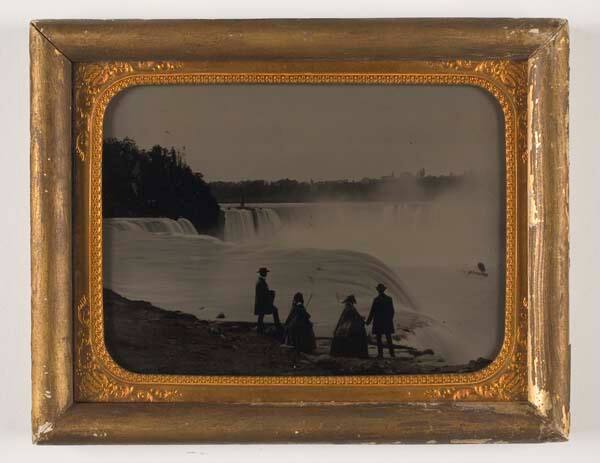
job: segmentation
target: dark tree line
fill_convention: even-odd
[[[398,177],[366,178],[359,181],[343,180],[308,182],[285,179],[275,181],[255,180],[249,180],[236,182],[228,181],[211,182],[210,187],[217,200],[224,203],[285,202],[342,201],[376,201],[381,200],[404,201],[422,201],[431,200],[449,189],[457,187],[464,183],[464,176],[447,175],[435,176],[427,175],[420,171],[417,175],[409,174],[404,174]]]
[[[148,150],[139,149],[133,140],[126,138],[122,140],[114,139],[104,140],[103,153],[103,217],[165,217],[175,219],[182,217],[189,219],[200,233],[219,234],[223,223],[223,214],[216,199],[201,174],[193,172],[183,159],[180,153],[173,148],[169,149],[157,145]]]
[[[306,202],[310,196],[310,184],[289,179],[283,179],[269,182],[264,180],[246,180],[238,182],[224,181],[211,182],[210,186],[219,202],[233,203],[256,202]]]

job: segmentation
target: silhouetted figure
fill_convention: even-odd
[[[384,284],[380,283],[375,287],[379,294],[374,298],[370,312],[366,322],[367,326],[373,321],[372,334],[376,336],[378,352],[378,358],[383,358],[383,349],[382,336],[385,335],[391,357],[395,357],[392,335],[395,332],[393,319],[394,317],[394,308],[392,298],[385,293],[387,288]]]
[[[255,315],[258,315],[257,330],[258,333],[264,333],[264,315],[273,315],[275,325],[278,330],[280,330],[281,326],[278,313],[278,309],[274,305],[275,291],[269,289],[266,279],[269,271],[266,267],[261,267],[258,271],[259,277],[255,289],[255,302],[254,311]]]
[[[331,346],[331,355],[336,356],[340,356],[366,358],[368,357],[368,340],[365,328],[364,318],[360,314],[355,307],[356,299],[354,295],[350,295],[343,300],[344,308],[335,329]]]
[[[301,352],[310,353],[314,351],[316,347],[315,335],[313,329],[313,325],[310,319],[310,315],[305,308],[303,294],[299,292],[294,295],[290,313],[287,318],[285,324],[286,333],[285,342],[287,345],[294,346],[297,352]]]

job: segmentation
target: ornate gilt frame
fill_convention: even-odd
[[[263,21],[35,22],[31,28],[32,74],[32,301],[33,411],[34,440],[41,442],[133,441],[316,441],[364,440],[421,442],[469,439],[494,440],[554,440],[566,438],[568,432],[567,229],[567,126],[568,38],[564,20],[449,20],[333,21]],[[505,119],[506,186],[505,327],[503,345],[497,358],[485,369],[467,374],[349,377],[238,377],[143,375],[125,371],[114,362],[104,346],[102,311],[102,245],[101,160],[103,116],[108,103],[119,92],[133,85],[208,84],[216,83],[285,84],[475,85],[487,91],[497,100]],[[324,429],[334,416],[345,424],[338,434]],[[427,414],[431,409],[445,412],[439,422],[431,423]],[[286,422],[280,414],[283,408],[305,424]],[[159,426],[142,436],[136,424]],[[245,416],[248,422],[231,427],[227,420]],[[115,423],[110,414],[121,416],[128,424]],[[342,39],[352,31],[354,42],[349,45]],[[175,423],[179,418],[188,420],[185,426]],[[383,426],[391,418],[398,426]],[[376,53],[363,48],[375,44]],[[413,423],[410,430],[402,420]]]

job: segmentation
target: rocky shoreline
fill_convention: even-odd
[[[374,358],[375,346],[371,344],[369,351],[372,358],[364,359],[333,357],[329,355],[330,338],[317,338],[317,351],[313,354],[296,354],[293,349],[282,345],[277,336],[257,335],[254,323],[228,321],[224,318],[213,321],[200,320],[192,315],[177,311],[164,310],[144,301],[131,301],[110,290],[104,289],[104,311],[105,339],[108,350],[116,362],[124,368],[134,372],[150,374],[215,375],[313,375],[365,375],[459,373],[476,371],[489,364],[489,360],[481,358],[464,365],[448,365],[432,351],[421,351],[402,345],[396,345],[396,358],[386,358],[379,360]]]

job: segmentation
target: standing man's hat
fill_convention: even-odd
[[[271,271],[269,269],[265,267],[261,267],[257,272],[258,273],[267,273]]]
[[[380,283],[376,286],[376,290],[378,290],[385,291],[387,288],[384,284]]]

